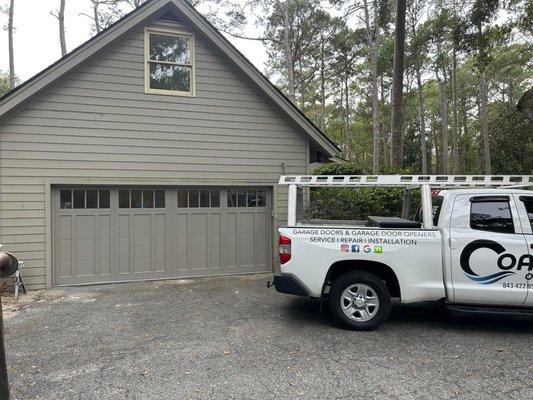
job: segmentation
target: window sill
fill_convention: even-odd
[[[155,94],[171,96],[186,97],[196,97],[195,91],[191,92],[184,92],[167,90],[157,89],[145,89],[145,93],[148,94]]]

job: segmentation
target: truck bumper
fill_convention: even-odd
[[[281,293],[290,294],[300,296],[309,297],[309,294],[305,287],[298,282],[295,278],[289,275],[285,275],[274,275],[274,285],[276,290]]]

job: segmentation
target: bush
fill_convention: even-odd
[[[341,188],[323,187],[325,188],[312,188],[311,193],[311,203],[303,215],[307,219],[348,220],[361,220],[370,215],[389,216],[401,216],[403,193],[403,188],[375,188],[371,187]],[[366,173],[353,162],[323,164],[312,172],[316,175],[362,175]],[[419,191],[415,191],[412,196],[413,200],[411,205],[412,215],[418,208],[419,200]],[[409,173],[406,171],[398,171],[402,173]]]

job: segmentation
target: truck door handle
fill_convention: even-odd
[[[533,243],[531,243],[530,246],[531,249],[533,249]]]
[[[457,242],[457,240],[453,238],[450,238],[449,241],[449,245],[451,249],[456,249],[458,247]]]

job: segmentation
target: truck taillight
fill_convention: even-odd
[[[281,235],[279,237],[279,255],[280,263],[283,264],[287,263],[291,258],[291,239],[288,237]]]

